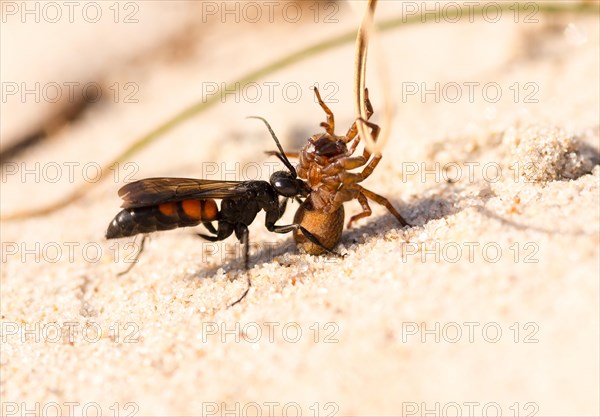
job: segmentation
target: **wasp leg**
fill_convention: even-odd
[[[244,265],[244,269],[247,270],[249,269],[249,233],[248,228],[245,224],[237,223],[235,229],[235,234],[238,239],[243,246]]]
[[[231,307],[241,302],[247,295],[251,287],[251,281],[249,271],[249,232],[247,226],[239,222],[236,226],[235,232],[236,236],[243,245],[243,251],[245,272],[248,284],[246,289],[241,296],[235,301],[228,306]]]
[[[288,198],[285,198],[280,202],[279,207],[279,216],[277,220],[278,220],[282,217],[285,212],[286,208],[287,208]]]
[[[211,222],[203,222],[204,227],[211,233],[215,235],[219,234]]]
[[[133,261],[130,264],[127,269],[121,272],[117,273],[117,276],[121,276],[127,274],[133,267],[138,261],[140,256],[144,249],[145,242],[148,236],[147,235],[143,235],[140,245],[140,249],[139,250],[135,256]]]
[[[292,224],[279,226],[274,225],[270,231],[272,232],[284,234],[299,229],[303,233],[306,238],[314,244],[322,248],[328,253],[337,257],[344,257],[344,256],[326,247],[320,242],[316,236],[315,236],[302,226],[298,224]]]
[[[373,201],[387,208],[390,213],[400,222],[401,226],[411,226],[396,210],[388,200],[384,197],[364,188],[357,184],[356,183],[353,187],[361,194]],[[359,199],[360,202],[360,196]]]
[[[229,223],[220,221],[218,224],[218,229],[215,230],[216,236],[207,235],[199,233],[197,233],[197,236],[201,237],[206,240],[213,242],[224,240],[232,234],[234,230],[233,226]],[[207,227],[211,233],[215,233],[214,232]]]
[[[333,136],[335,127],[334,116],[332,112],[329,108],[323,101],[321,97],[317,87],[314,87],[314,91],[319,104],[324,111],[327,115],[327,122],[321,122],[320,126],[324,127],[327,133]]]
[[[232,224],[225,222],[219,222],[216,236],[207,235],[198,233],[197,235],[209,241],[214,242],[223,240],[230,236],[235,231],[236,236],[243,245],[244,267],[247,275],[248,287],[239,299],[228,306],[230,307],[242,301],[246,296],[250,288],[251,282],[248,272],[249,266],[249,234],[247,226],[240,223],[235,226],[235,230]]]

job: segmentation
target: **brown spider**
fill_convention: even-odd
[[[360,141],[357,123],[360,119],[370,129],[375,142],[380,131],[379,126],[361,118],[354,122],[344,137],[334,134],[334,114],[322,100],[317,88],[314,88],[315,94],[320,105],[327,115],[327,120],[319,125],[325,128],[325,133],[316,134],[309,138],[307,143],[299,153],[285,154],[300,159],[296,168],[299,177],[307,181],[311,191],[309,196],[301,205],[295,215],[294,222],[300,224],[314,234],[325,247],[332,248],[338,243],[342,233],[344,216],[343,203],[357,198],[363,211],[351,217],[347,224],[348,229],[356,221],[372,214],[368,199],[384,206],[393,214],[402,226],[409,225],[387,199],[363,187],[359,184],[372,174],[382,157],[378,151],[372,155],[365,147],[362,156],[352,156]],[[307,253],[320,254],[325,250],[306,239],[302,234],[294,233],[295,240]],[[365,88],[365,102],[368,120],[374,112]],[[362,172],[354,173],[348,171],[364,166]]]

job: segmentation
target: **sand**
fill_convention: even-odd
[[[252,288],[244,302],[229,308],[247,285],[235,237],[217,245],[198,239],[189,228],[154,235],[131,273],[120,276],[133,252],[132,239],[104,241],[105,228],[119,209],[118,187],[131,180],[154,176],[178,176],[227,180],[266,179],[279,165],[262,153],[275,147],[262,124],[245,116],[266,116],[286,149],[298,149],[325,119],[308,88],[317,81],[336,116],[336,133],[343,133],[352,124],[352,43],[337,47],[255,81],[260,100],[248,89],[177,127],[115,169],[83,199],[48,216],[2,223],[1,319],[1,414],[76,415],[326,415],[349,416],[494,415],[599,416],[599,115],[599,17],[538,15],[536,22],[515,24],[513,15],[493,23],[481,20],[411,26],[382,33],[371,52],[367,81],[375,109],[374,121],[381,123],[386,94],[394,108],[382,162],[364,186],[387,197],[412,226],[402,229],[385,209],[372,203],[373,215],[345,231],[337,250],[346,255],[344,260],[301,254],[290,236],[268,233],[262,213],[250,228]],[[2,214],[52,202],[94,177],[94,172],[140,136],[219,86],[293,50],[354,27],[356,19],[344,4],[335,13],[338,23],[326,23],[324,4],[317,24],[308,5],[300,22],[222,22],[218,15],[198,24],[199,3],[181,3],[168,29],[143,45],[143,37],[157,28],[156,3],[142,2],[136,30],[105,24],[98,31],[126,30],[122,36],[80,48],[49,52],[52,71],[41,64],[42,51],[20,59],[3,48],[3,78],[18,80],[19,68],[29,68],[32,79],[66,82],[93,79],[110,95],[116,82],[121,93],[93,106],[3,167]],[[46,34],[49,26],[17,23],[3,27],[2,38],[27,28],[33,35],[15,41],[25,50]],[[20,109],[17,102],[2,103],[3,124]],[[384,3],[378,12],[381,18],[398,14],[393,4]],[[346,218],[361,211],[358,202],[346,203]],[[71,42],[75,28],[65,24],[63,38]],[[281,223],[290,222],[297,207],[293,204]],[[112,45],[130,44],[111,56]],[[38,109],[30,113],[43,122],[45,113]]]

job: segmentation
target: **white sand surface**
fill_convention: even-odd
[[[317,82],[336,116],[337,133],[344,133],[352,122],[352,43],[339,46],[256,80],[257,101],[249,89],[187,121],[123,163],[85,197],[52,215],[2,223],[0,396],[3,415],[56,414],[54,407],[77,414],[156,416],[195,415],[304,415],[371,416],[474,415],[599,416],[599,188],[600,40],[598,16],[538,14],[532,22],[505,15],[497,23],[479,19],[406,26],[380,34],[369,58],[368,83],[375,110],[374,121],[381,124],[385,97],[393,104],[393,121],[383,127],[389,134],[382,162],[364,186],[387,197],[413,226],[402,229],[385,209],[372,203],[373,215],[345,231],[337,250],[347,255],[343,260],[299,254],[290,235],[276,235],[266,231],[262,213],[250,228],[252,289],[242,304],[227,308],[247,287],[235,237],[216,245],[198,239],[189,228],[153,235],[137,266],[121,277],[133,239],[103,240],[107,225],[119,209],[118,189],[126,182],[152,176],[178,176],[226,180],[266,179],[276,165],[262,152],[275,148],[262,123],[244,117],[257,114],[268,119],[287,150],[298,149],[325,119],[309,88]],[[157,2],[136,2],[140,9],[138,26],[112,41],[113,24],[96,28],[103,45],[88,44],[85,60],[72,48],[58,49],[49,61],[40,54],[5,55],[5,41],[27,51],[47,34],[48,25],[14,22],[2,29],[3,73],[18,81],[19,68],[28,68],[27,80],[66,82],[97,81],[109,98],[87,108],[79,117],[3,166],[1,207],[2,215],[56,201],[95,176],[95,170],[160,123],[199,100],[216,85],[233,80],[295,50],[356,27],[357,19],[346,5],[304,4],[302,20],[292,23],[278,15],[253,22],[206,14],[202,2],[181,2],[177,13],[155,16]],[[19,103],[3,103],[2,122],[15,117],[14,132],[26,132],[27,119],[18,119]],[[381,20],[398,14],[400,3],[384,2],[376,14]],[[73,42],[77,32],[66,23],[62,42]],[[346,218],[361,211],[357,201],[346,204]],[[297,205],[292,204],[281,223],[290,222]],[[30,109],[39,124],[46,116]],[[6,37],[27,30],[29,37]],[[159,32],[153,41],[139,39]]]

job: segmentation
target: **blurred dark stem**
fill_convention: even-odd
[[[9,145],[4,147],[0,153],[0,169],[2,165],[15,159],[28,148],[38,144],[58,130],[78,118],[83,111],[93,103],[83,100],[81,100],[67,107],[63,110],[48,123],[38,131],[22,138]]]

